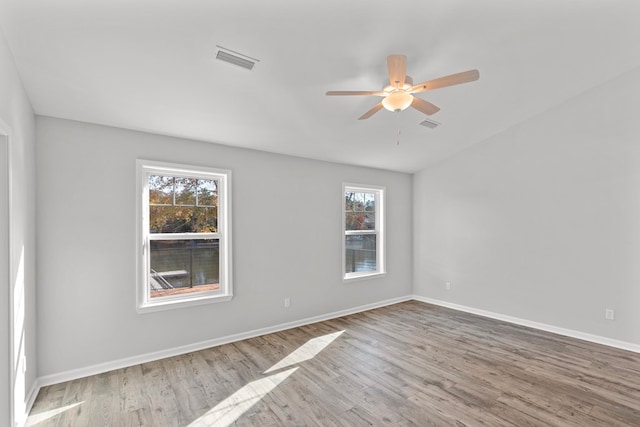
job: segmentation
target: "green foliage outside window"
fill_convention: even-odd
[[[218,193],[216,180],[152,175],[149,178],[149,225],[151,233],[209,233],[218,231]]]

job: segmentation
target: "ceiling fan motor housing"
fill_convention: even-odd
[[[407,75],[405,77],[405,81],[402,87],[400,88],[396,88],[396,86],[392,85],[388,79],[384,81],[383,87],[383,91],[386,92],[390,92],[398,89],[406,91],[410,90],[413,86],[413,80],[411,76]]]

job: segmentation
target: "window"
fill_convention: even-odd
[[[343,188],[344,202],[344,238],[343,242],[344,280],[348,280],[376,275],[385,274],[384,241],[384,188],[358,185],[344,184]]]
[[[153,311],[227,300],[232,298],[230,258],[230,171],[149,161],[137,160],[139,210],[138,221],[138,276],[137,305],[140,312]]]

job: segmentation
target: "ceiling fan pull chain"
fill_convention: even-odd
[[[396,112],[396,120],[398,124],[397,139],[397,144],[395,145],[399,146],[400,142],[401,129],[400,124],[400,119],[399,112],[400,111]]]

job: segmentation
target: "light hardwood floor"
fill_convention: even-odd
[[[264,426],[365,426],[374,425],[459,426],[640,426],[640,354],[577,340],[418,302],[411,301],[298,328],[43,388],[40,392],[29,417],[29,425],[51,426],[196,426],[219,425]]]

